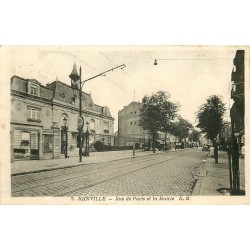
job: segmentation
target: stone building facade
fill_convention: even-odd
[[[121,146],[132,146],[134,142],[135,143],[137,147],[142,147],[142,145],[147,144],[150,139],[150,137],[148,131],[143,129],[139,124],[140,112],[140,108],[142,107],[142,103],[138,102],[132,102],[127,106],[126,106],[121,110],[118,113],[118,145]]]
[[[126,146],[132,146],[134,142],[137,148],[143,147],[147,148],[151,148],[153,140],[150,135],[148,131],[143,129],[139,124],[140,114],[140,110],[143,104],[139,102],[131,102],[131,103],[118,112],[118,145],[123,147]],[[184,145],[184,141],[188,142],[188,138],[183,138],[183,142],[179,138],[169,133],[166,133],[161,131],[157,131],[155,141],[155,148],[162,149],[166,147],[169,149],[177,149]]]
[[[68,155],[77,155],[78,151],[77,146],[78,133],[77,126],[77,119],[79,116],[79,91],[76,87],[76,82],[69,85],[57,80],[45,86],[35,79],[26,79],[14,75],[11,79],[11,156],[12,160],[17,159],[47,159],[60,158],[62,153],[62,131],[64,127],[63,121],[66,117],[67,135],[67,147]],[[94,103],[90,94],[82,92],[82,106],[84,121],[84,133],[87,128],[90,134],[89,139],[90,146],[99,140],[108,145],[113,145],[114,131],[114,119],[111,115],[108,107],[104,106],[100,106]]]
[[[132,102],[127,106],[125,106],[122,110],[118,112],[118,138],[119,146],[132,146],[135,142],[137,149],[143,146],[147,147],[148,145],[152,145],[152,139],[148,131],[143,129],[139,124],[140,114],[140,110],[142,107],[142,103],[138,102]],[[169,148],[173,148],[175,144],[176,140],[174,136],[164,132],[158,131],[156,137],[155,144],[157,148],[161,148],[166,143]]]
[[[231,75],[231,82],[232,86],[231,93],[231,98],[234,102],[230,110],[231,124],[231,142],[228,150],[229,154],[230,184],[230,188],[232,188],[234,194],[241,194],[240,188],[241,190],[240,179],[240,156],[245,158],[245,96],[245,50],[237,50],[233,62],[234,66]]]
[[[233,62],[234,64],[233,69],[231,75],[231,81],[232,85],[231,94],[231,98],[234,102],[230,111],[231,120],[232,132],[232,136],[236,136],[238,141],[239,147],[239,151],[241,147],[241,146],[245,144],[245,124],[244,120],[245,116],[245,106],[244,85],[244,73],[244,57],[245,51],[243,50],[237,50]]]

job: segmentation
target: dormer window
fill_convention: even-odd
[[[28,83],[27,93],[31,95],[40,97],[40,83],[38,81],[34,80],[29,80]]]
[[[104,115],[108,115],[108,111],[106,107],[103,108],[103,113]]]
[[[37,96],[38,94],[38,86],[34,85],[31,85],[31,92],[29,92],[33,95]]]

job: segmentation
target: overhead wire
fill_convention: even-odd
[[[134,79],[128,74],[127,70],[124,70],[123,68],[123,72],[126,76],[127,75],[128,78],[132,81],[146,94],[147,93]],[[117,63],[116,63],[112,60],[106,55],[101,51],[100,52],[101,54],[111,62],[115,65],[117,65]]]
[[[154,59],[161,60],[176,61],[183,60],[232,60],[235,58],[159,58],[153,57],[155,58],[151,57],[142,57],[126,55],[117,54],[113,54],[107,53],[109,54],[105,54],[107,55],[121,57],[135,58],[139,59],[148,60],[156,60]]]
[[[98,70],[88,64],[78,57],[74,55],[67,51],[65,51],[67,54],[73,57],[81,62],[92,69],[93,70],[99,73],[100,73],[102,72]],[[107,79],[113,83],[124,91],[129,95],[131,95],[131,93],[130,93],[125,89],[123,88],[114,81],[105,75],[104,75]]]

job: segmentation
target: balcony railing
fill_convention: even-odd
[[[42,119],[29,118],[27,118],[27,121],[35,122],[39,122],[40,124],[41,120]]]

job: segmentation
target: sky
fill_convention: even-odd
[[[193,125],[196,122],[195,115],[199,108],[205,101],[207,97],[214,94],[222,96],[227,108],[232,104],[232,99],[230,102],[230,81],[233,64],[233,60],[237,48],[228,46],[224,47],[208,46],[9,46],[4,48],[5,61],[9,71],[9,80],[13,74],[25,78],[34,78],[44,85],[53,81],[58,80],[70,85],[70,80],[69,75],[72,70],[74,62],[76,63],[78,68],[82,66],[82,80],[87,79],[119,65],[125,64],[127,66],[122,70],[119,68],[85,83],[83,87],[83,91],[90,93],[95,104],[103,106],[108,106],[112,115],[115,119],[115,131],[117,131],[118,117],[118,111],[122,109],[134,100],[138,103],[142,101],[143,96],[152,94],[162,90],[170,93],[170,100],[181,105],[179,113],[183,118],[189,120]],[[229,120],[229,115],[228,111],[224,119]],[[157,60],[157,65],[153,65],[156,58]]]

